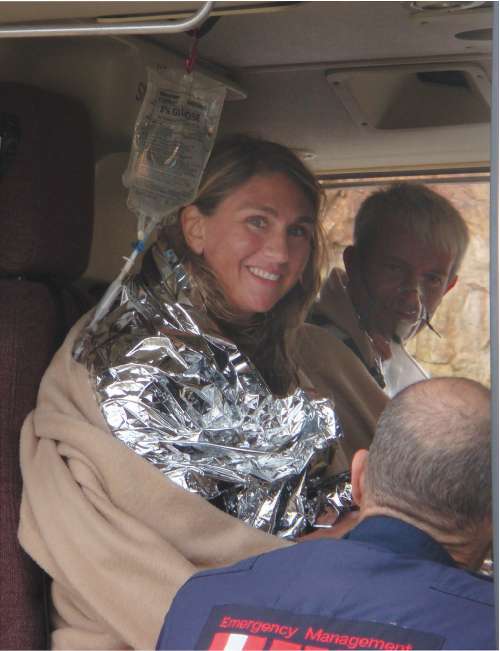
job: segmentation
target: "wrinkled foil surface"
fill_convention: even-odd
[[[75,348],[75,357],[87,366],[94,382],[99,405],[112,434],[181,487],[204,497],[229,513],[257,528],[292,539],[314,524],[319,512],[337,498],[326,468],[336,441],[342,434],[331,400],[311,400],[300,388],[287,398],[274,398],[257,370],[232,342],[223,337],[196,301],[197,296],[183,267],[172,250],[161,251],[157,244],[145,257],[141,272],[124,284],[120,301],[92,330],[85,331]],[[325,479],[329,487],[329,496],[317,489]]]

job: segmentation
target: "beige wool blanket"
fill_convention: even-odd
[[[325,328],[309,324],[301,326],[297,340],[295,354],[299,363],[315,390],[318,396],[332,399],[345,436],[338,443],[333,462],[333,473],[349,470],[354,453],[361,448],[368,448],[372,441],[378,419],[388,401],[388,397],[377,384],[358,357],[332,333]]]
[[[21,435],[21,466],[24,484],[19,533],[20,544],[52,578],[53,629],[52,648],[59,649],[153,649],[166,612],[178,588],[196,571],[229,564],[249,556],[290,544],[252,528],[212,506],[202,498],[175,485],[150,464],[130,450],[110,433],[100,412],[87,370],[71,358],[73,345],[86,317],[71,331],[43,378],[35,410],[26,418]]]

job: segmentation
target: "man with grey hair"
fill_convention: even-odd
[[[444,197],[421,184],[401,183],[371,194],[362,204],[354,221],[353,245],[346,248],[343,255],[345,271],[335,267],[325,283],[311,313],[309,324],[302,328],[298,342],[299,363],[320,395],[340,400],[338,412],[346,430],[342,449],[349,464],[355,450],[369,445],[377,418],[384,403],[381,393],[391,397],[410,384],[426,378],[427,374],[405,348],[405,343],[422,328],[430,325],[431,319],[446,293],[452,289],[457,281],[457,275],[469,241],[468,229],[457,209]],[[344,404],[344,384],[355,387],[349,393],[349,404]],[[339,351],[338,342],[342,342],[343,351]],[[359,399],[353,400],[354,393],[359,394]],[[342,368],[337,361],[340,357]]]
[[[396,396],[383,411],[370,450],[358,450],[352,462],[352,491],[359,508],[358,524],[342,539],[306,540],[300,544],[243,561],[233,567],[201,573],[189,580],[176,596],[160,636],[158,649],[496,649],[494,591],[492,580],[476,573],[492,541],[491,495],[490,392],[474,381],[457,378],[440,378],[415,383]]]
[[[467,226],[456,208],[444,197],[422,185],[405,183],[374,193],[363,202],[354,220],[353,244],[344,250],[345,275],[335,268],[326,283],[313,314],[313,321],[329,329],[357,354],[383,388],[388,384],[389,395],[393,395],[413,381],[426,377],[410,361],[397,376],[391,379],[391,360],[402,352],[397,348],[429,323],[443,297],[456,284],[458,271],[469,242]]]
[[[379,421],[373,442],[368,451],[360,450],[354,456],[352,466],[352,489],[354,502],[360,505],[361,520],[376,514],[396,517],[426,532],[443,546],[458,566],[475,571],[481,566],[492,540],[491,515],[491,443],[490,392],[479,383],[461,378],[435,378],[408,387],[389,403]]]

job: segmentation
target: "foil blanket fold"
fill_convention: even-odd
[[[145,256],[141,272],[124,284],[120,300],[92,330],[85,331],[75,349],[75,357],[89,369],[101,410],[112,434],[177,484],[214,502],[229,513],[260,529],[292,539],[314,523],[319,511],[334,500],[335,488],[326,495],[320,489],[323,480],[332,483],[327,476],[327,464],[336,442],[342,433],[330,400],[312,400],[300,388],[286,398],[275,398],[256,369],[232,342],[220,335],[202,307],[196,305],[196,293],[183,267],[172,250],[162,251],[157,245]]]

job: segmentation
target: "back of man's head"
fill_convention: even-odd
[[[375,240],[387,233],[387,229],[397,227],[413,235],[418,241],[450,254],[453,261],[450,276],[456,276],[469,242],[468,228],[458,210],[442,195],[421,184],[401,183],[373,193],[363,201],[354,219],[354,244],[361,254],[365,254],[372,246]]]
[[[410,519],[426,523],[437,529],[448,530],[474,531],[491,517],[491,456],[490,393],[485,387],[471,380],[459,378],[436,378],[412,385],[400,393],[388,404],[379,421],[369,453],[365,481],[365,491],[372,503],[393,510]]]

